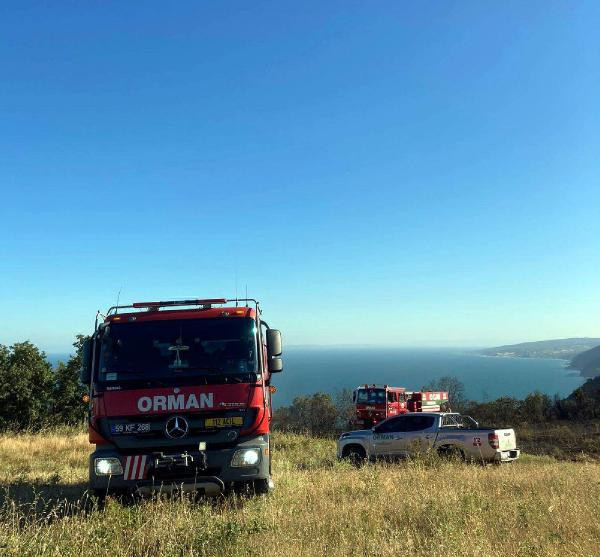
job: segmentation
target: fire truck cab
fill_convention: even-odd
[[[356,388],[353,392],[353,401],[355,405],[355,414],[354,425],[366,428],[370,428],[389,417],[407,412],[407,401],[406,390],[402,387],[391,387],[387,385],[370,385],[366,384]]]
[[[257,300],[195,299],[154,302],[144,302],[112,307],[96,324],[93,334],[84,346],[81,381],[89,387],[89,441],[96,446],[89,459],[89,480],[91,489],[100,497],[110,493],[165,491],[178,490],[217,494],[235,489],[263,493],[272,490],[270,436],[272,374],[282,371],[282,348],[280,332],[269,327],[262,317]]]
[[[353,392],[353,402],[355,406],[355,416],[350,426],[367,429],[390,417],[409,412],[436,412],[449,410],[448,392],[433,392],[425,391],[421,392],[409,391],[402,387],[393,387],[386,385],[370,385],[366,384],[356,388]]]

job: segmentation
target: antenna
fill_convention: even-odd
[[[246,303],[246,307],[248,307],[248,295],[247,282],[245,285],[245,293]]]
[[[238,279],[237,270],[237,266],[236,264],[235,271],[235,290],[236,306],[234,307],[238,307]]]
[[[121,286],[119,290],[117,296],[116,305],[115,316],[118,312],[118,308],[122,286]]]

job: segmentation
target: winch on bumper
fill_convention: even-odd
[[[268,435],[261,435],[246,440],[232,447],[222,448],[211,448],[210,443],[200,442],[197,448],[182,450],[181,447],[165,448],[155,451],[146,451],[142,454],[123,454],[113,447],[98,447],[90,457],[89,468],[90,486],[97,494],[116,492],[130,492],[149,493],[154,491],[169,492],[174,490],[187,491],[196,491],[209,495],[216,495],[244,485],[261,485],[260,492],[271,490],[269,442]]]

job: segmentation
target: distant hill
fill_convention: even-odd
[[[562,339],[528,342],[510,345],[507,345],[480,350],[479,353],[487,356],[502,357],[543,358],[553,358],[569,360],[600,345],[600,338],[571,338],[567,339]]]
[[[582,376],[592,378],[600,376],[600,346],[597,346],[591,349],[574,356],[571,361],[570,368],[579,370]]]

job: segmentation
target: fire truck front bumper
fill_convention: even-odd
[[[100,447],[90,455],[89,468],[90,488],[98,492],[130,492],[149,493],[154,491],[169,492],[174,490],[183,491],[199,491],[209,495],[217,495],[236,485],[245,484],[259,480],[270,481],[270,460],[268,436],[263,435],[246,441],[230,448],[198,450],[181,450],[176,448],[152,452],[147,451],[143,454],[124,454],[113,447]]]

